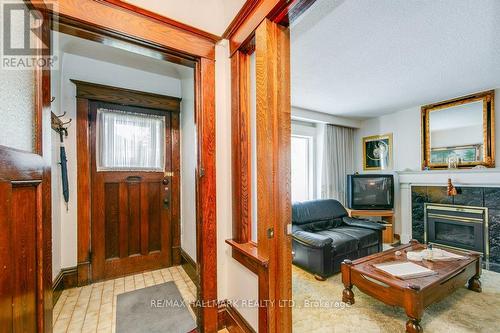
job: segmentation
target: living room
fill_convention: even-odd
[[[293,327],[295,332],[318,331],[358,331],[397,332],[405,330],[409,332],[490,332],[498,325],[500,268],[500,168],[495,166],[495,148],[499,143],[494,101],[500,90],[500,42],[493,35],[499,31],[498,3],[493,1],[447,3],[397,2],[341,2],[318,1],[291,28],[292,123],[291,168],[293,243],[293,298],[297,306],[293,310]],[[386,279],[389,273],[374,268],[377,264],[409,262],[427,268],[442,279],[431,277]],[[396,295],[406,287],[423,296],[421,307],[404,305]],[[434,254],[434,259],[409,260],[411,255],[428,252]],[[431,289],[432,282],[450,290],[445,293]],[[465,256],[461,259],[444,258],[451,253]],[[313,299],[324,301],[307,308]],[[322,31],[336,31],[326,38]],[[441,266],[446,262],[448,271],[444,274]]]

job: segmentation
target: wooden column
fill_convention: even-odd
[[[259,332],[291,332],[291,308],[277,306],[279,301],[291,299],[291,240],[286,231],[291,219],[290,184],[290,128],[291,124],[290,111],[289,45],[288,29],[280,26],[268,20],[264,20],[256,31],[256,81],[257,103],[257,189],[258,223],[258,255],[270,259],[266,277],[259,276],[259,300],[274,300],[274,305],[270,304],[261,310],[259,317]],[[280,283],[276,283],[278,276]]]
[[[199,308],[199,324],[198,329],[202,332],[218,332],[217,282],[216,209],[216,166],[215,107],[215,61],[203,58],[197,65],[195,77],[198,92],[196,104],[196,120],[199,138],[198,143],[199,160],[197,172],[198,177],[197,200],[198,205],[197,210],[198,217],[197,232],[197,259],[199,266],[200,285],[198,289],[198,300],[209,305]]]

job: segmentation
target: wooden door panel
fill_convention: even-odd
[[[119,232],[120,228],[120,220],[119,183],[106,183],[104,187],[105,196],[108,200],[105,206],[105,258],[107,259],[120,257],[120,236]]]
[[[141,192],[140,194],[141,187],[141,183],[127,183],[127,191],[128,201],[126,207],[121,207],[122,210],[128,208],[128,252],[128,256],[142,253],[141,252]]]
[[[147,209],[148,214],[149,218],[148,231],[148,248],[149,252],[157,251],[161,251],[161,213],[162,205],[160,191],[162,186],[155,183],[149,183],[146,188],[148,192]]]
[[[172,138],[174,132],[171,126],[171,113],[165,112],[161,113],[165,118],[165,172],[149,171],[115,171],[109,170],[97,171],[96,154],[99,150],[97,146],[97,131],[95,117],[98,109],[102,108],[142,113],[148,113],[147,109],[122,106],[108,103],[90,102],[91,127],[92,212],[92,249],[93,279],[97,280],[119,276],[149,269],[154,269],[168,266],[172,264],[172,239],[173,225],[178,224],[178,213],[173,213],[171,202],[177,205],[180,192],[177,185],[172,186],[172,168],[180,162],[178,156],[173,156],[172,152],[178,151],[178,147],[174,148],[173,144],[179,145],[179,138]],[[158,110],[153,110],[154,114],[158,115]],[[177,130],[174,135],[179,135]]]
[[[36,283],[36,231],[37,210],[36,203],[36,187],[30,186],[12,187],[12,202],[16,205],[12,212],[12,221],[16,221],[12,225],[12,239],[15,240],[12,244],[12,254],[16,262],[16,269],[9,273],[14,275],[14,280],[13,291],[14,295],[13,302],[13,326],[14,332],[36,332],[36,326],[36,292],[37,288]]]
[[[45,165],[41,156],[0,146],[0,283],[0,332],[50,332],[52,328],[51,307],[47,307],[47,303],[52,303],[51,290],[46,287],[51,284],[51,258],[50,235],[46,227],[50,228],[50,220],[44,220],[48,214],[43,211],[47,206],[46,200],[50,201],[50,197],[46,196],[46,186],[50,186],[50,179],[44,169]]]

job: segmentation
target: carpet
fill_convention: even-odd
[[[345,332],[403,332],[407,318],[403,308],[388,306],[365,294],[354,287],[355,303],[351,307],[342,302],[342,292],[344,288],[341,279],[341,275],[337,274],[323,282],[316,281],[312,275],[293,265],[293,298],[296,306],[292,309],[293,333],[312,332],[324,333]],[[479,293],[469,291],[465,286],[441,301],[428,307],[425,311],[421,323],[425,333],[500,332],[500,274],[490,271],[483,270],[481,279],[483,292]]]
[[[191,331],[196,328],[196,324],[188,308],[189,304],[185,303],[177,287],[174,282],[169,282],[162,284],[153,286],[118,295],[117,300],[116,325],[116,333],[140,333],[144,332],[153,333],[161,332],[166,333],[186,333]]]

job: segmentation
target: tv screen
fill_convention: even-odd
[[[393,196],[394,188],[392,175],[348,175],[348,200],[349,208],[354,209],[393,209]]]

